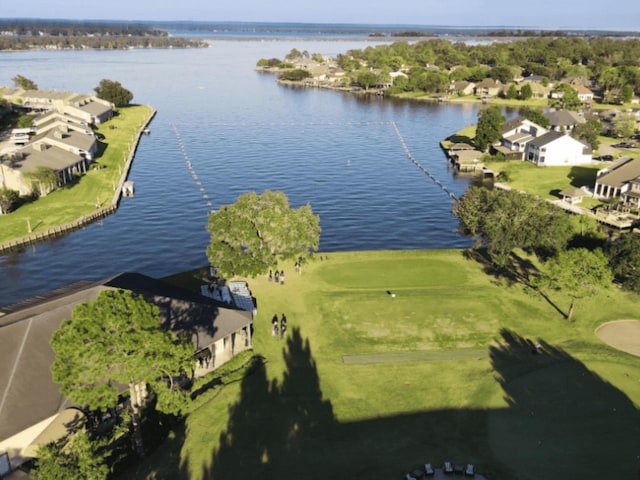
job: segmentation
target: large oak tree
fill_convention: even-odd
[[[511,190],[491,189],[480,187],[470,187],[454,205],[453,212],[460,220],[461,232],[476,239],[476,247],[486,248],[494,264],[501,267],[506,266],[513,250],[520,248],[548,256],[564,249],[572,234],[572,230],[567,214],[560,208],[538,197]]]
[[[120,82],[104,79],[100,81],[98,86],[94,88],[97,97],[112,103],[117,107],[127,106],[133,100],[133,93],[124,87],[123,87]]]
[[[235,276],[254,276],[265,273],[276,265],[279,260],[305,258],[318,248],[320,232],[319,217],[314,215],[309,204],[295,209],[290,207],[288,199],[283,192],[267,190],[260,195],[254,192],[240,195],[235,203],[223,206],[218,210],[210,214],[207,229],[211,234],[211,241],[206,251],[210,263],[218,269],[219,274],[227,278]]]
[[[157,399],[156,409],[168,413],[180,413],[189,398],[175,380],[192,370],[193,362],[193,347],[190,339],[162,329],[159,308],[155,305],[148,303],[143,297],[126,290],[104,290],[91,302],[76,305],[72,313],[72,318],[64,321],[52,337],[51,344],[55,357],[51,369],[54,381],[60,385],[63,393],[80,406],[95,410],[105,411],[117,406],[119,394],[128,387],[135,428],[139,409],[145,403],[147,388],[151,388]]]
[[[542,288],[547,287],[567,294],[571,300],[568,312],[566,316],[568,321],[572,321],[576,300],[595,294],[599,288],[606,288],[611,285],[613,276],[608,264],[608,260],[600,248],[592,251],[582,248],[563,251],[548,261],[545,265],[544,272],[538,285]]]

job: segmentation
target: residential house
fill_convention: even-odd
[[[63,185],[73,180],[77,174],[86,173],[89,164],[89,160],[60,147],[43,142],[39,142],[24,147],[16,151],[6,155],[0,159],[0,186],[17,191],[22,195],[29,195],[35,190],[29,175],[40,167],[50,168],[58,175],[58,185]],[[48,193],[49,186],[41,187],[36,189],[42,194]]]
[[[579,141],[565,134],[555,131],[550,131],[528,142],[525,151],[525,159],[539,166],[556,166],[579,165],[591,163],[592,159],[592,153],[591,148]]]
[[[625,193],[626,200],[632,204],[636,194],[635,183],[640,175],[640,158],[622,157],[614,162],[609,166],[598,171],[594,189],[594,195],[599,198],[604,199],[613,199]]]
[[[453,95],[464,96],[470,95],[474,94],[476,84],[472,82],[464,81],[457,81],[455,82],[451,82],[449,86],[449,94]]]
[[[621,198],[623,205],[635,210],[640,210],[640,176],[639,176],[627,182],[626,187],[622,189],[621,194]]]
[[[58,175],[58,187],[74,180],[77,175],[86,173],[90,163],[98,152],[98,142],[94,136],[78,132],[63,124],[57,128],[35,137],[27,145],[2,157],[0,161],[0,186],[19,191],[21,195],[29,195],[35,190],[29,175],[40,167],[50,168]],[[35,188],[42,194],[48,193],[48,187],[42,188]]]
[[[530,83],[532,94],[532,98],[537,99],[544,99],[549,97],[552,90],[552,87],[548,85],[546,86],[541,83]]]
[[[521,81],[524,82],[532,84],[541,84],[545,83],[545,79],[547,79],[547,83],[548,81],[547,77],[540,75],[528,75],[530,76],[523,77]]]
[[[95,136],[78,132],[71,127],[65,124],[56,129],[49,131],[42,137],[35,137],[32,141],[33,145],[41,142],[58,147],[73,153],[78,156],[85,158],[92,162],[98,151],[98,143]]]
[[[503,127],[502,135],[499,146],[493,146],[494,150],[503,154],[506,160],[522,160],[527,143],[539,136],[548,133],[546,129],[523,117],[518,117],[513,119],[506,121]]]
[[[82,95],[77,95],[72,98],[67,99],[60,112],[61,113],[84,120],[89,125],[98,125],[107,121],[113,116],[114,105],[108,101],[100,99],[96,96]]]
[[[550,127],[551,130],[562,132],[568,132],[574,129],[577,125],[586,123],[585,117],[577,112],[562,109],[564,110],[551,110],[544,113],[544,116],[549,119]]]
[[[0,371],[0,454],[11,468],[16,468],[35,455],[37,446],[59,438],[71,421],[77,421],[83,414],[60,390],[59,386],[53,382],[50,370],[54,357],[50,344],[51,337],[65,319],[70,319],[74,306],[94,300],[102,291],[109,289],[123,289],[137,293],[160,308],[161,324],[166,328],[191,334],[194,346],[194,370],[197,365],[196,357],[206,350],[210,360],[218,365],[231,358],[238,353],[252,348],[252,313],[224,307],[220,303],[196,293],[181,289],[144,275],[132,273],[126,273],[98,282],[81,282],[0,311],[0,361],[3,367]],[[57,429],[57,436],[52,435]]]
[[[35,134],[41,135],[55,128],[65,127],[88,135],[94,135],[94,133],[90,126],[83,120],[79,118],[51,111],[35,117],[32,126],[35,130]]]
[[[486,78],[479,83],[475,85],[474,91],[475,95],[483,97],[494,97],[498,95],[501,91],[504,85],[499,80],[489,79],[491,78]]]
[[[592,102],[594,97],[594,92],[579,82],[575,84],[572,84],[573,87],[577,92],[578,97],[582,102],[587,104]]]
[[[41,90],[26,90],[19,89],[15,90],[7,90],[6,99],[15,104],[19,104],[23,107],[33,112],[55,112],[77,118],[87,126],[94,124],[97,125],[104,122],[112,117],[113,113],[114,105],[93,95],[81,95],[71,92],[61,92],[54,90],[49,91]]]

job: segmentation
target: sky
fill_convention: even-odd
[[[640,31],[640,2],[633,0],[590,1],[586,0],[541,0],[529,2],[506,0],[324,0],[310,2],[286,0],[111,0],[94,2],[85,0],[34,0],[22,1],[0,0],[0,13],[3,18],[34,18],[83,20],[212,21],[335,23],[419,25],[442,26],[470,26],[493,27],[497,26],[534,27],[548,29],[604,29]]]

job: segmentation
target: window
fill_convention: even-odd
[[[0,477],[1,477],[11,472],[11,468],[9,460],[8,455],[7,453],[3,453],[1,454],[0,455]]]

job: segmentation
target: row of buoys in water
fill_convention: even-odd
[[[266,123],[254,122],[218,122],[207,124],[207,126],[220,127],[270,127],[279,126],[288,127],[327,126],[331,127],[338,126],[361,126],[388,125],[394,123],[387,121],[374,122],[366,121],[348,121],[346,122],[270,122]]]
[[[404,140],[397,126],[396,122],[391,122],[397,137],[407,157],[437,185],[454,200],[457,200],[457,196],[453,193],[444,185],[430,172],[417,161],[413,157]]]
[[[199,190],[209,209],[209,211],[213,211],[213,205],[203,186],[199,179],[187,154],[186,150],[182,141],[179,133],[175,124],[171,124],[173,129],[180,148],[185,160],[187,167]]]

